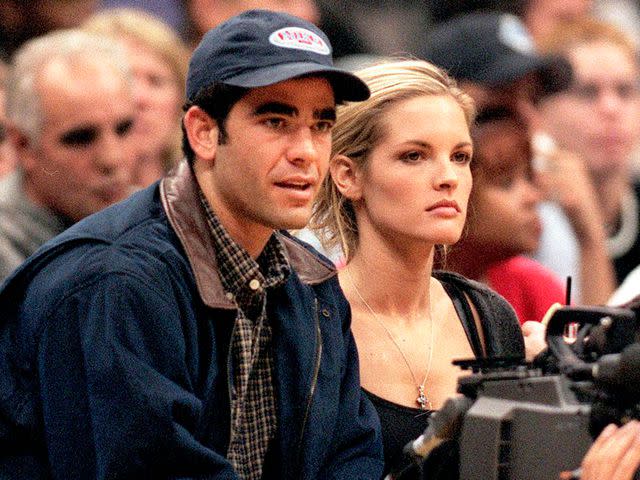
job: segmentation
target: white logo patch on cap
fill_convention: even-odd
[[[535,54],[535,48],[534,43],[526,28],[518,17],[510,14],[505,14],[500,17],[499,22],[498,36],[501,42],[506,45],[511,49],[526,55],[531,55]]]
[[[319,54],[326,55],[330,55],[330,48],[324,40],[316,34],[309,30],[298,27],[286,27],[273,32],[269,37],[269,42],[279,47],[303,50],[311,51]]]

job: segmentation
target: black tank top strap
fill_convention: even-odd
[[[455,309],[460,319],[470,345],[475,356],[479,358],[484,357],[483,349],[476,322],[467,298],[459,287],[453,283],[441,280],[442,285],[452,301]]]

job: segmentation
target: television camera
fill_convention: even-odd
[[[458,379],[458,392],[463,395],[449,399],[438,412],[433,414],[424,433],[405,447],[405,454],[412,458],[413,468],[421,471],[420,476],[425,479],[434,478],[424,464],[445,443],[458,449],[457,466],[459,479],[468,480],[557,480],[560,472],[576,471],[595,436],[609,423],[623,424],[630,418],[640,419],[640,332],[639,324],[640,300],[623,308],[605,307],[562,307],[555,312],[549,321],[546,332],[547,349],[529,364],[521,359],[501,358],[455,361],[461,368],[473,372]],[[570,343],[564,334],[569,325],[577,326],[577,334]],[[391,478],[402,480],[404,474],[398,473]],[[440,474],[437,478],[451,478]]]

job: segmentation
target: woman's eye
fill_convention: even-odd
[[[458,152],[453,155],[453,159],[456,163],[460,163],[464,164],[470,162],[472,157],[468,153],[464,152]]]
[[[400,156],[402,160],[408,162],[416,162],[422,159],[424,157],[423,156],[420,152],[416,151],[409,151]]]

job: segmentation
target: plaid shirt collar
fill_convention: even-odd
[[[283,246],[273,234],[256,260],[230,236],[213,211],[209,203],[200,189],[199,194],[213,237],[221,280],[224,288],[237,298],[248,289],[258,293],[268,288],[272,288],[284,283],[291,271]]]

